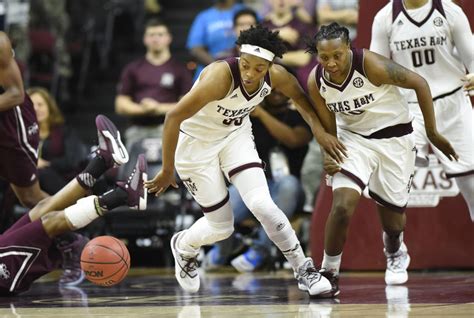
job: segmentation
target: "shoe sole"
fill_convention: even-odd
[[[174,257],[175,265],[175,277],[179,284],[184,290],[188,292],[193,293],[197,292],[199,289],[199,287],[195,290],[186,289],[181,283],[180,281],[181,277],[180,278],[179,272],[183,270],[181,268],[179,265],[176,248],[175,247],[178,237],[184,232],[182,231],[173,235],[170,241],[170,245],[173,257]]]
[[[128,152],[126,148],[123,144],[120,137],[120,133],[114,124],[106,116],[102,115],[98,115],[96,118],[96,126],[98,131],[103,137],[112,149],[111,155],[114,162],[118,165],[123,165],[129,161],[129,156]]]

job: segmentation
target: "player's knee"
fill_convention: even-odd
[[[346,226],[348,225],[352,216],[353,211],[353,207],[349,204],[346,203],[348,202],[340,201],[336,201],[338,202],[334,202],[333,207],[331,212],[332,216],[335,221],[336,222],[341,225]]]
[[[232,220],[233,221],[221,222],[218,223],[209,221],[208,222],[214,233],[218,241],[226,239],[231,236],[234,231],[234,221]]]

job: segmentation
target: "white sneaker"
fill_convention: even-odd
[[[182,288],[186,291],[193,293],[198,291],[200,286],[200,281],[197,269],[197,259],[198,253],[195,254],[183,251],[179,249],[177,244],[179,240],[186,231],[181,231],[176,233],[175,233],[171,239],[170,245],[175,262],[175,276],[178,282]]]
[[[320,274],[318,270],[314,266],[313,262],[311,258],[306,258],[305,263],[301,266],[298,269],[295,276],[298,281],[298,288],[301,290],[305,290],[311,295],[309,296],[327,297],[326,295],[331,294],[332,286],[328,279]]]
[[[404,284],[408,279],[408,274],[407,269],[410,263],[410,257],[407,252],[407,246],[402,242],[400,247],[398,251],[394,253],[387,253],[384,248],[384,252],[387,258],[387,268],[385,274],[385,280],[386,284],[391,285]]]

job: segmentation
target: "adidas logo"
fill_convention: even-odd
[[[397,26],[399,26],[403,25],[403,21],[401,20],[399,20],[397,24]]]
[[[259,48],[255,48],[254,51],[255,52],[260,52],[260,49]]]
[[[234,94],[234,95],[229,98],[232,99],[239,97],[238,96],[238,94]]]

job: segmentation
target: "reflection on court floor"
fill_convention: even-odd
[[[173,273],[167,270],[143,269],[134,269],[123,283],[111,288],[97,287],[89,283],[83,283],[79,287],[59,288],[56,283],[57,273],[53,273],[40,281],[28,292],[18,297],[0,298],[0,317],[175,317],[179,318],[206,317],[305,317],[389,317],[393,318],[416,317],[474,317],[474,276],[472,272],[411,273],[409,283],[403,286],[385,286],[383,273],[344,273],[340,281],[341,295],[336,299],[324,300],[310,299],[306,293],[300,292],[290,272],[239,274],[229,272],[202,274],[201,290],[195,294],[189,294],[182,291],[176,283]]]

